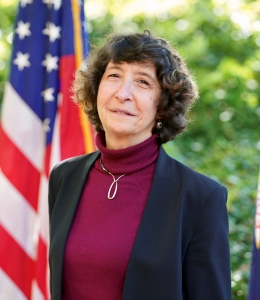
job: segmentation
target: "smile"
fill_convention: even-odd
[[[127,111],[123,110],[111,110],[111,112],[122,115],[130,116],[134,116],[135,115]]]

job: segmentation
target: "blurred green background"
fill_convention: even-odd
[[[86,0],[85,9],[87,19],[86,26],[89,32],[91,44],[100,44],[107,33],[114,32],[135,32],[147,29],[171,42],[185,59],[198,84],[200,92],[200,97],[190,114],[191,123],[188,132],[164,146],[169,154],[193,168],[219,181],[229,189],[228,207],[229,211],[232,278],[232,299],[246,299],[247,295],[250,270],[252,237],[254,221],[254,210],[260,161],[260,87],[260,1],[240,0],[104,0]],[[0,5],[0,106],[2,101],[5,82],[8,78],[12,42],[13,28],[18,2],[13,0],[1,0]]]

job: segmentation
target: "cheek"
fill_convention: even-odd
[[[157,110],[157,108],[159,103],[158,99],[152,98],[151,97],[152,106],[150,106],[150,111],[151,117],[152,115],[155,120],[156,118],[158,108]]]
[[[98,94],[97,99],[97,104],[96,102],[98,112],[99,112],[100,106],[100,99]]]
[[[150,99],[150,100],[152,104],[152,109],[156,111],[157,111],[157,108],[160,101],[160,98],[157,96],[154,97],[153,95]]]
[[[99,84],[97,96],[99,98],[103,97],[104,93],[106,89],[105,84],[103,79],[102,78]]]
[[[104,96],[105,96],[101,85],[98,90],[97,99],[97,105],[98,109],[102,107],[105,100]]]
[[[99,87],[97,97],[97,101],[99,104],[99,106],[101,106],[105,105],[109,101],[113,94],[113,90],[110,85],[105,82],[102,82],[101,80]]]
[[[102,102],[102,98],[100,93],[98,93],[97,98],[97,102],[96,106],[97,104],[97,110],[100,118],[101,120],[102,114],[102,105],[103,107]]]

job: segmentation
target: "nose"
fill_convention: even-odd
[[[116,96],[120,102],[131,101],[133,100],[133,94],[132,85],[130,81],[126,80],[124,81],[122,81],[120,85],[119,84],[118,89],[116,93]]]

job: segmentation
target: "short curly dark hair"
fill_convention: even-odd
[[[76,72],[74,84],[74,101],[82,106],[91,124],[95,126],[96,131],[103,130],[102,124],[99,117],[97,107],[97,97],[99,84],[109,62],[120,63],[124,62],[129,63],[153,63],[155,67],[158,80],[162,91],[160,101],[157,108],[157,118],[161,121],[163,125],[161,129],[156,129],[156,123],[151,133],[158,132],[159,142],[164,143],[175,138],[175,136],[183,132],[186,128],[188,122],[186,118],[186,114],[197,97],[198,96],[197,87],[186,65],[175,49],[166,41],[160,38],[154,37],[147,29],[144,33],[124,34],[113,34],[108,36],[104,45],[91,51],[90,55],[84,62],[81,68]]]

